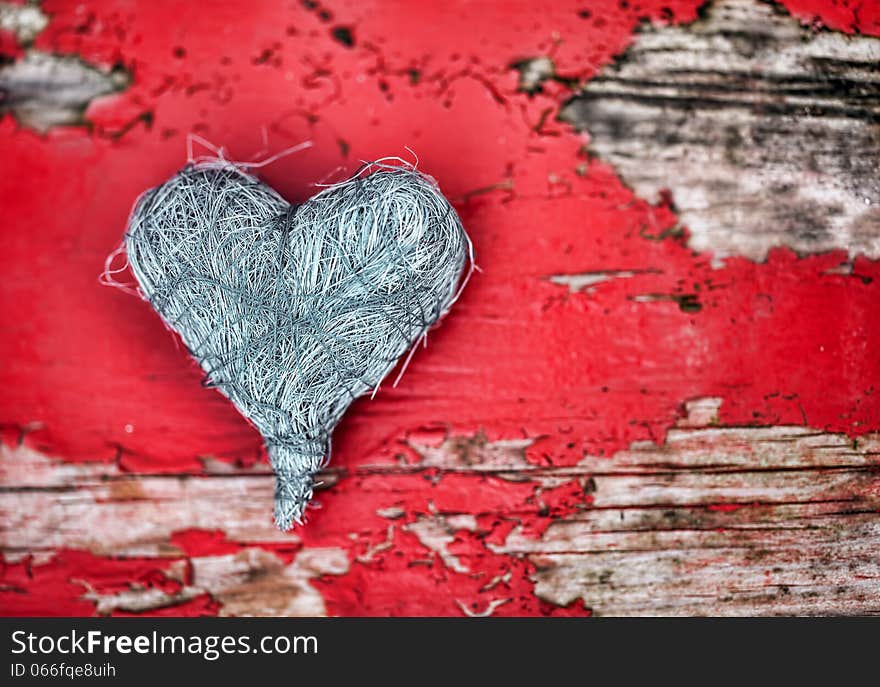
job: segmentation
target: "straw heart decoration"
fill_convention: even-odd
[[[413,347],[457,299],[466,263],[473,264],[471,245],[458,216],[431,179],[394,157],[367,165],[351,180],[326,188],[302,205],[293,206],[239,165],[220,160],[190,164],[167,182],[143,194],[133,208],[124,242],[128,262],[144,296],[179,335],[206,374],[206,382],[220,390],[262,434],[275,475],[275,523],[283,531],[302,521],[315,485],[315,475],[328,461],[331,432],[353,400],[375,388],[405,353]]]

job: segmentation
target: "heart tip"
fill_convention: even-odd
[[[274,518],[277,528],[282,531],[289,531],[297,525],[303,525],[306,520],[305,512],[312,497],[315,484],[314,479],[314,472],[308,471],[296,472],[278,471],[276,475]]]
[[[302,525],[304,521],[302,511],[298,513],[294,510],[290,509],[280,509],[276,507],[274,517],[275,526],[281,531],[286,532],[293,530],[296,525]]]

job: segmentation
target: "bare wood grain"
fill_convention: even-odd
[[[713,251],[717,256],[742,255],[761,261],[772,247],[787,246],[803,254],[838,249],[877,258],[880,252],[880,39],[805,27],[778,5],[752,0],[720,0],[708,5],[701,20],[685,26],[646,25],[637,33],[632,47],[593,79],[561,109],[559,118],[589,133],[589,151],[613,165],[622,178],[638,195],[653,201],[663,189],[670,189],[677,213],[690,232],[690,245],[698,251]]]

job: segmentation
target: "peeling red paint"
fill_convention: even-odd
[[[175,532],[170,539],[170,544],[178,549],[187,557],[211,556],[236,553],[250,546],[264,549],[272,553],[286,564],[291,563],[297,553],[301,548],[301,544],[295,541],[261,542],[249,544],[230,540],[224,532],[215,530],[188,529],[188,530]]]
[[[1,307],[6,315],[0,344],[3,436],[70,461],[115,461],[131,472],[200,472],[205,455],[249,466],[262,459],[259,437],[219,394],[199,386],[200,373],[147,305],[97,283],[104,258],[119,242],[133,198],[183,164],[187,132],[198,133],[243,160],[261,151],[264,131],[271,153],[310,138],[315,147],[265,168],[262,176],[292,201],[312,195],[312,184],[338,167],[411,148],[457,206],[474,240],[480,268],[454,311],[416,356],[400,384],[354,404],[334,437],[333,466],[345,469],[376,463],[418,462],[408,441],[431,447],[450,434],[533,439],[524,454],[532,466],[573,465],[586,454],[609,455],[641,439],[661,442],[685,398],[723,397],[720,421],[732,425],[799,424],[857,436],[880,427],[878,294],[880,263],[856,258],[851,275],[827,273],[846,260],[845,252],[799,257],[786,249],[773,250],[765,263],[730,258],[720,270],[685,246],[670,199],[636,199],[603,162],[583,158],[581,137],[552,117],[571,86],[551,80],[534,97],[517,91],[516,60],[549,54],[566,82],[586,79],[627,46],[640,19],[685,23],[697,17],[698,0],[553,4],[551,8],[497,2],[391,6],[349,2],[326,3],[331,20],[296,3],[218,3],[212,10],[166,2],[133,4],[104,0],[94,3],[44,2],[51,22],[33,46],[131,70],[135,81],[125,93],[93,102],[85,115],[93,128],[60,128],[42,136],[18,127],[10,116],[0,119],[0,158],[0,204],[4,209]],[[500,599],[494,615],[589,613],[583,606],[553,607],[533,595],[534,563],[491,551],[516,525],[535,538],[556,518],[590,506],[589,486],[575,479],[553,489],[489,476],[425,474],[344,477],[317,497],[322,506],[298,534],[304,546],[339,546],[357,556],[380,542],[390,521],[376,512],[395,504],[404,511],[393,532],[394,547],[340,575],[315,580],[331,614],[460,614],[459,602],[476,614]],[[4,563],[0,601],[2,614],[91,614],[80,579],[101,591],[122,590],[134,583],[171,589],[166,559],[116,559],[63,550],[45,563]],[[875,4],[787,0],[784,4],[807,23],[817,19],[841,31],[880,35],[880,11]],[[449,550],[469,572],[453,571],[403,527],[434,512],[476,514],[476,530],[456,529]],[[216,532],[180,531],[170,542],[185,557],[231,553],[247,545]],[[604,270],[632,271],[575,294],[548,278]],[[156,612],[187,615],[217,613],[218,604],[205,595]],[[301,544],[259,544],[290,563]],[[22,48],[3,34],[0,53],[16,60]],[[337,26],[351,27],[352,45],[333,36]]]
[[[823,2],[819,0],[785,0],[784,5],[793,15],[799,17],[803,22],[819,26],[825,26],[832,29],[848,33],[860,33],[866,35],[877,35],[880,31],[880,4],[872,0],[833,0],[829,2]]]
[[[0,29],[0,55],[7,59],[18,59],[23,56],[23,51],[15,34],[10,31]]]
[[[709,511],[725,513],[731,513],[749,506],[746,504],[716,504],[706,507]]]
[[[29,557],[17,563],[3,563],[2,588],[0,595],[2,614],[6,616],[41,616],[45,615],[88,616],[94,614],[94,605],[82,596],[90,591],[107,594],[126,591],[133,587],[157,589],[167,593],[174,593],[181,588],[181,582],[166,577],[165,573],[174,559],[136,558],[114,558],[100,557],[84,551],[58,551],[48,562],[34,563]],[[202,595],[186,602],[144,613],[148,615],[172,615],[181,616],[216,615],[217,605],[206,595]],[[120,612],[113,615],[126,615]]]

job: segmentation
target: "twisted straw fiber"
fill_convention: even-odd
[[[330,435],[351,401],[374,388],[454,302],[472,247],[456,213],[432,180],[410,166],[391,159],[370,164],[350,180],[324,189],[303,205],[291,206],[273,190],[232,163],[220,160],[190,164],[163,185],[144,193],[133,208],[124,244],[130,265],[142,291],[170,327],[177,331],[206,374],[206,383],[219,389],[262,432],[276,477],[275,522],[283,531],[301,522],[315,486],[314,474],[329,461]]]

